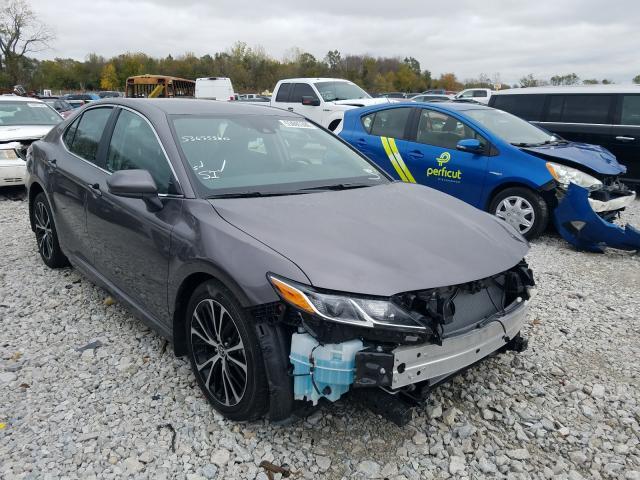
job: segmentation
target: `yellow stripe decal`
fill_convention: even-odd
[[[404,172],[409,182],[416,183],[416,182],[410,171],[403,160],[399,152],[394,139],[389,137],[389,144],[394,155],[400,167]]]
[[[394,168],[400,177],[403,182],[409,182],[403,170],[398,164],[396,159],[388,143],[388,139],[385,137],[380,137],[382,142],[383,147],[388,157]]]

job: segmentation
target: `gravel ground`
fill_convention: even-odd
[[[260,461],[291,465],[292,478],[477,478],[640,479],[640,378],[639,373],[640,255],[612,250],[603,255],[576,253],[560,238],[548,236],[534,243],[528,258],[538,280],[538,294],[532,303],[527,331],[531,347],[522,355],[507,353],[480,364],[436,390],[427,406],[417,409],[414,420],[403,430],[347,400],[324,407],[298,423],[286,427],[263,422],[239,424],[224,420],[211,409],[197,388],[186,360],[176,358],[165,342],[117,304],[109,305],[107,294],[69,269],[51,271],[41,263],[27,221],[27,202],[5,198],[0,204],[0,326],[0,478],[124,478],[267,478]],[[640,202],[636,202],[625,218],[640,225]]]

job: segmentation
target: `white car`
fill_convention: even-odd
[[[13,95],[2,95],[0,99],[0,186],[23,185],[25,181],[26,169],[26,155],[27,149],[32,142],[40,139],[49,132],[51,128],[63,120],[60,114],[41,100]]]
[[[195,97],[199,99],[206,99],[222,101],[232,101],[237,98],[230,78],[226,77],[205,77],[203,78],[197,78],[195,88]]]
[[[485,88],[469,88],[471,89],[466,89],[458,93],[455,97],[456,100],[460,100],[473,101],[485,104],[488,104],[491,97],[493,93],[493,90]]]
[[[419,102],[436,102],[449,101],[454,99],[454,95],[438,94],[421,94],[414,96],[409,99],[410,101]]]
[[[300,114],[312,120],[337,134],[342,128],[342,122],[345,110],[371,105],[390,102],[389,98],[373,98],[359,86],[349,80],[330,78],[292,78],[278,81],[270,101],[271,106]]]

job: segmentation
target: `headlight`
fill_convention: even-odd
[[[20,158],[14,149],[0,149],[0,160],[15,160],[20,159]]]
[[[369,298],[346,294],[332,294],[319,292],[308,286],[269,274],[268,278],[278,294],[284,301],[298,309],[326,320],[358,326],[373,328],[377,326],[407,330],[426,331],[425,327],[421,326],[412,318],[411,314],[389,300]]]
[[[602,186],[602,182],[596,178],[577,169],[551,162],[547,162],[546,166],[549,171],[556,181],[564,187],[568,187],[570,182],[585,188],[592,190],[596,189]]]

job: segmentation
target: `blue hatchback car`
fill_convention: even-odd
[[[549,221],[553,220],[560,233],[578,248],[600,252],[605,245],[628,249],[640,249],[640,232],[629,225],[622,229],[611,221],[635,199],[635,194],[618,179],[626,170],[609,151],[599,146],[569,142],[506,112],[477,104],[449,102],[422,104],[404,102],[353,109],[346,112],[341,137],[378,164],[397,180],[427,185],[501,217],[527,238],[534,238],[545,230]]]

